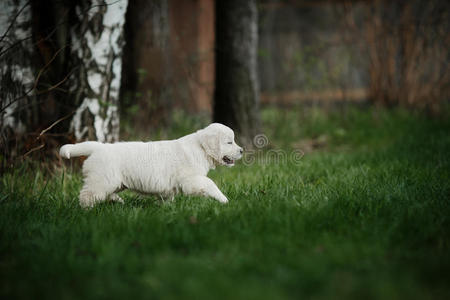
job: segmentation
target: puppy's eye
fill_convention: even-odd
[[[233,143],[231,142],[226,143],[231,145]]]

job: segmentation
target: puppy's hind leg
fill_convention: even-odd
[[[80,193],[80,206],[84,208],[91,208],[98,203],[107,200],[109,196],[120,189],[121,185],[121,177],[116,165],[109,162],[115,159],[113,156],[108,156],[108,153],[102,152],[98,154],[94,153],[84,162],[83,167],[84,184]]]
[[[123,201],[118,195],[113,193],[117,190],[117,185],[113,184],[102,179],[96,178],[86,178],[84,185],[80,192],[80,196],[79,200],[80,202],[80,206],[84,208],[92,208],[96,204],[104,201],[109,198],[114,201],[123,202]]]
[[[89,185],[85,184],[81,190],[80,192],[79,201],[81,207],[87,209],[92,208],[95,204],[105,200],[106,198],[106,193],[103,191],[96,189],[91,188]]]

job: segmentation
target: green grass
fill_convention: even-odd
[[[123,192],[127,204],[104,203],[88,211],[80,209],[77,202],[81,181],[80,173],[69,168],[45,176],[37,164],[23,164],[0,179],[0,297],[31,299],[284,299],[446,299],[450,294],[450,134],[450,119],[434,120],[401,111],[359,110],[325,113],[318,110],[286,111],[268,109],[263,112],[265,132],[271,142],[268,148],[284,149],[288,154],[298,141],[311,141],[319,137],[326,142],[314,151],[306,153],[299,164],[283,158],[280,162],[262,161],[248,166],[241,163],[232,169],[220,168],[209,174],[231,201],[227,206],[206,198],[178,196],[173,203],[160,203],[156,198]]]

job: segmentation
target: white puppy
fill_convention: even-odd
[[[109,199],[113,201],[124,202],[116,193],[124,189],[128,189],[151,194],[158,194],[165,198],[173,199],[174,195],[180,191],[187,195],[198,195],[211,197],[223,203],[227,203],[228,199],[218,188],[213,181],[206,176],[210,169],[214,169],[216,165],[234,166],[234,161],[242,157],[243,149],[235,143],[233,130],[226,126],[218,123],[213,123],[205,128],[193,133],[175,140],[148,142],[122,142],[111,144],[105,144],[97,142],[86,142],[75,144],[68,144],[61,147],[60,152],[61,156],[68,159],[72,157],[89,156],[83,166],[84,184],[80,193],[80,206],[85,207],[92,207],[97,203]]]

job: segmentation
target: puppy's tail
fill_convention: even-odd
[[[96,149],[100,148],[103,144],[98,142],[88,141],[89,142],[85,142],[74,144],[69,144],[63,145],[60,149],[59,153],[61,157],[68,159],[72,158],[73,157],[84,156],[88,156],[92,154]]]

